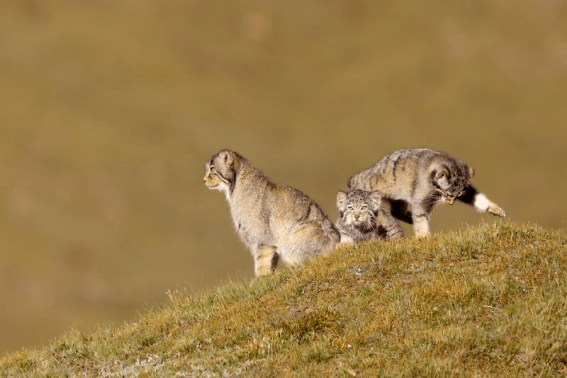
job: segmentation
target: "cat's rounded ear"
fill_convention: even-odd
[[[232,151],[228,150],[223,150],[220,154],[221,161],[226,165],[224,166],[230,167],[234,166],[236,160],[236,156],[235,155]]]
[[[345,210],[346,206],[347,198],[347,193],[343,191],[338,191],[337,194],[336,199],[336,203],[337,207],[341,212]]]
[[[435,180],[439,180],[444,178],[448,178],[449,174],[449,170],[448,169],[445,165],[441,165],[437,171],[435,175]]]
[[[437,187],[441,188],[443,190],[448,190],[451,186],[451,184],[449,178],[449,170],[446,165],[440,165],[437,169],[434,176],[434,183],[435,181]]]
[[[469,167],[469,179],[472,179],[474,177],[475,173],[474,169],[473,168],[469,166],[468,169]]]
[[[370,206],[373,212],[375,212],[379,210],[381,203],[382,198],[382,194],[378,191],[373,191],[372,193],[371,191],[369,196],[371,200],[371,206]]]

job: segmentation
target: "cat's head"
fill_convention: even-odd
[[[337,194],[337,207],[339,211],[339,216],[340,220],[343,224],[352,226],[362,231],[372,231],[376,226],[376,218],[381,202],[381,196],[379,192],[370,192],[358,189],[355,189],[348,192],[340,191]]]
[[[441,200],[450,204],[453,204],[454,200],[463,195],[466,189],[474,175],[474,170],[466,164],[457,160],[450,160],[437,165],[431,172],[431,176],[432,184],[441,195]]]
[[[238,166],[239,160],[241,158],[239,154],[230,150],[224,149],[211,157],[205,166],[206,173],[203,179],[206,187],[211,190],[215,190],[223,192],[226,194],[230,193],[235,181],[236,175],[236,170]]]

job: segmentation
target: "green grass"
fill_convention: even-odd
[[[535,225],[502,222],[482,225],[464,230],[437,234],[425,240],[408,238],[395,242],[374,242],[339,249],[328,256],[315,259],[301,267],[281,270],[271,277],[227,284],[209,292],[190,296],[177,292],[170,293],[171,303],[142,315],[134,322],[112,327],[103,327],[91,334],[75,331],[53,341],[43,349],[22,351],[4,356],[0,361],[0,376],[60,376],[85,374],[89,376],[172,376],[176,374],[192,376],[382,376],[564,376],[567,372],[567,238],[564,233],[548,230]]]

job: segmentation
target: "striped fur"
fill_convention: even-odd
[[[358,189],[355,189],[348,192],[339,191],[337,194],[337,207],[339,211],[339,218],[337,222],[337,226],[341,234],[341,241],[356,243],[372,239],[395,239],[403,236],[403,231],[399,223],[390,213],[388,209],[380,208],[381,198],[379,192],[370,192]]]
[[[372,167],[350,177],[347,183],[350,189],[361,189],[369,191],[380,191],[383,200],[390,203],[392,215],[396,218],[414,225],[415,234],[421,237],[429,234],[430,215],[435,205],[439,203],[447,203],[452,204],[456,200],[472,205],[480,212],[487,212],[501,217],[505,216],[505,212],[474,187],[471,182],[474,172],[467,164],[445,153],[424,148],[398,150],[384,157]],[[413,209],[408,211],[408,205]]]
[[[227,198],[233,222],[237,232],[244,244],[250,249],[255,261],[255,271],[257,276],[270,274],[276,267],[279,260],[287,264],[298,264],[311,257],[329,252],[340,240],[340,234],[321,207],[304,193],[288,186],[275,183],[267,176],[252,165],[250,161],[236,152],[229,150],[223,150],[213,156],[205,165],[206,173],[204,179],[205,185],[210,189],[222,192]]]

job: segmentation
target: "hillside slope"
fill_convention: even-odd
[[[427,147],[450,152],[476,169],[474,184],[519,222],[530,221],[545,227],[567,230],[566,170],[567,152],[567,0],[462,1],[407,1],[125,0],[76,1],[62,0],[1,0],[0,5],[0,178],[0,304],[11,303],[0,311],[0,354],[23,347],[41,346],[73,325],[82,332],[92,332],[98,323],[123,322],[166,300],[164,292],[181,284],[198,291],[209,290],[230,277],[253,276],[249,255],[237,238],[224,198],[207,190],[202,183],[205,161],[222,148],[236,149],[277,182],[303,190],[336,219],[336,191],[346,188],[346,179],[398,148]],[[483,218],[463,205],[435,209],[433,232],[481,223]]]
[[[321,376],[402,376],[463,375],[467,376],[562,375],[567,373],[567,238],[563,233],[546,230],[534,225],[503,222],[483,225],[458,232],[437,234],[426,240],[406,239],[398,242],[374,243],[342,248],[329,256],[316,259],[301,268],[283,270],[268,278],[224,285],[212,292],[190,297],[172,292],[170,304],[141,316],[135,322],[114,327],[101,327],[95,334],[70,333],[40,350],[25,350],[5,356],[0,362],[0,376],[66,375],[108,376],[137,375],[163,376],[288,375]]]

